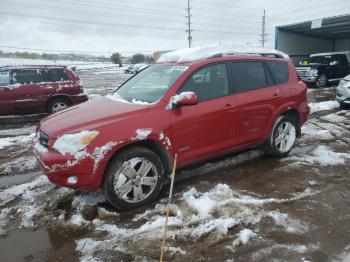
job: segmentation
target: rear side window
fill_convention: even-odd
[[[63,69],[51,69],[48,71],[49,81],[53,82],[66,81],[70,80],[69,79],[68,76],[65,74]]]
[[[261,61],[242,61],[240,62],[233,62],[231,65],[232,74],[234,87],[237,92],[242,92],[251,90],[259,88],[266,87],[267,85],[267,81],[264,67]]]
[[[267,61],[266,63],[268,66],[272,74],[273,79],[276,84],[280,84],[284,83],[288,81],[289,77],[288,63],[287,62],[271,61]]]
[[[47,80],[46,74],[41,70],[14,70],[12,74],[12,78],[14,83],[25,84],[30,84],[35,83],[46,82]]]
[[[205,101],[224,96],[229,95],[228,78],[227,69],[226,64],[213,64],[215,65],[210,65],[203,68],[196,72],[190,77],[189,77],[185,83],[178,92],[190,91],[195,92],[200,102]]]
[[[8,71],[0,71],[0,86],[10,85],[8,84],[10,84],[10,80],[9,73]]]

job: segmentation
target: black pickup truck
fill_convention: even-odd
[[[306,84],[320,88],[326,87],[328,83],[332,83],[337,84],[340,80],[342,78],[349,74],[350,74],[350,51],[343,52],[323,53],[313,54],[306,60],[301,63],[296,69],[297,72],[301,80],[305,82]]]

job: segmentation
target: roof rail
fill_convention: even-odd
[[[270,52],[272,53],[266,52],[261,52],[257,53],[253,52],[248,53],[246,52],[238,53],[240,52],[236,52],[232,53],[219,53],[212,55],[206,58],[208,59],[221,57],[226,56],[230,56],[234,55],[241,56],[252,56],[252,55],[265,57],[280,58],[284,58],[283,55],[276,53]]]

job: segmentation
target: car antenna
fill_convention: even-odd
[[[161,244],[160,262],[163,262],[164,248],[166,238],[168,221],[170,210],[170,204],[171,204],[174,181],[175,173],[177,161],[177,154],[175,154],[173,165],[172,173],[171,176],[171,180],[169,196],[168,201],[166,208],[166,216],[164,228],[163,233],[162,246]]]

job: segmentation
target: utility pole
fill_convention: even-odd
[[[267,42],[266,37],[269,34],[266,34],[266,10],[263,10],[262,23],[262,33],[260,34],[261,38],[260,42],[261,42],[263,48],[265,45],[266,40]]]
[[[188,27],[186,31],[188,35],[188,44],[190,49],[192,45],[192,37],[191,32],[192,34],[193,29],[191,29],[191,11],[190,0],[187,0],[187,6],[186,10],[187,12],[187,16],[184,16],[187,18],[187,22],[186,24]]]

